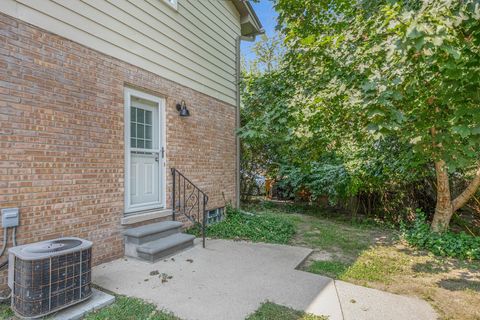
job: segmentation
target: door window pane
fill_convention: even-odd
[[[132,106],[131,109],[130,133],[131,139],[131,148],[138,148],[153,149],[153,111],[147,110],[137,107]]]
[[[137,137],[136,132],[136,125],[137,124],[133,123],[131,125],[131,138],[135,138]]]
[[[144,123],[145,119],[144,118],[144,110],[139,108],[137,108],[137,122],[140,123]]]
[[[144,132],[145,128],[143,124],[137,124],[137,138],[143,139],[144,137]]]
[[[131,108],[130,116],[131,118],[131,122],[136,122],[136,108],[132,107]]]
[[[151,142],[152,138],[152,127],[150,126],[146,126],[145,129],[145,139],[150,140]]]
[[[152,123],[152,112],[150,111],[145,111],[145,124],[147,124],[151,125]]]

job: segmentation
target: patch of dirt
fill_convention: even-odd
[[[448,279],[443,279],[437,282],[438,286],[448,290],[453,291],[471,290],[476,292],[480,292],[480,281],[474,280],[469,280],[461,278],[446,278]]]
[[[333,260],[334,257],[336,257],[336,254],[330,252],[318,250],[319,251],[313,251],[311,255],[309,256],[309,260],[316,261],[328,261]]]
[[[316,261],[339,261],[348,264],[353,262],[351,256],[343,254],[340,250],[325,251],[323,250],[314,250],[307,258],[302,264],[299,269],[306,271],[311,264]]]

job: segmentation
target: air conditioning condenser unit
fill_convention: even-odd
[[[32,319],[42,317],[87,299],[92,295],[91,282],[92,242],[83,239],[71,237],[45,241],[9,248],[9,266],[8,283],[12,293],[11,306],[16,315],[25,318]]]

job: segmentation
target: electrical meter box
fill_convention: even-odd
[[[15,227],[19,225],[19,209],[17,208],[4,208],[6,209],[1,209],[1,219],[2,227],[4,228],[11,227]]]

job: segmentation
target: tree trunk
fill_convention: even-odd
[[[437,199],[435,212],[431,227],[434,232],[443,232],[447,230],[452,216],[454,212],[461,208],[473,197],[480,186],[480,165],[474,178],[460,195],[452,201],[451,196],[449,183],[447,166],[443,160],[439,160],[435,164],[437,179]]]
[[[450,220],[454,212],[452,203],[449,183],[448,170],[446,164],[443,160],[435,161],[435,167],[437,179],[437,196],[435,213],[433,219],[431,227],[433,231],[438,232],[443,232],[447,230]]]
[[[467,187],[452,203],[454,212],[457,210],[461,208],[473,197],[480,186],[480,164],[479,167],[474,178]]]
[[[437,160],[435,163],[435,167],[437,179],[437,199],[435,212],[431,226],[432,230],[436,232],[443,232],[447,230],[453,213],[462,207],[473,197],[480,186],[480,163],[478,164],[478,168],[475,176],[468,186],[457,198],[452,201],[451,197],[447,165],[444,160]],[[435,140],[436,134],[436,128],[432,126],[431,130],[432,140],[434,148],[443,148],[442,143],[436,144]],[[439,108],[437,107],[435,112],[439,113]]]

